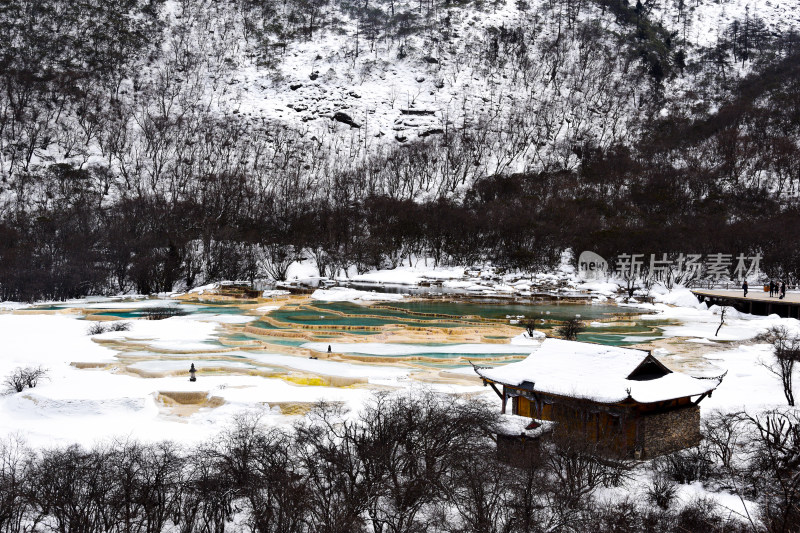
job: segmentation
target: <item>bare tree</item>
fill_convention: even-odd
[[[784,394],[789,406],[795,406],[795,401],[793,387],[793,380],[796,364],[800,358],[800,337],[790,331],[784,326],[774,326],[767,331],[765,336],[773,346],[773,360],[769,362],[761,361],[762,366],[766,368],[780,380],[783,387]]]
[[[26,383],[24,372],[24,370],[20,368],[17,368],[10,374],[5,378],[3,383],[6,387],[6,391],[10,393],[17,393],[21,392],[25,389]]]
[[[7,392],[12,393],[17,393],[21,392],[26,388],[35,388],[41,379],[45,378],[48,371],[40,366],[36,367],[17,368],[5,378],[3,383],[6,387]]]
[[[732,467],[732,462],[737,450],[744,443],[740,442],[743,436],[742,425],[743,422],[741,413],[726,413],[714,412],[702,420],[704,441],[709,445],[709,450],[719,461],[723,467],[728,468]]]
[[[28,388],[35,388],[40,380],[46,377],[47,373],[47,369],[40,366],[36,367],[28,367],[23,370],[23,375],[24,381]]]
[[[761,498],[761,516],[767,532],[788,533],[795,530],[800,520],[800,445],[800,414],[793,410],[776,410],[748,419],[757,428],[753,439],[754,453],[751,467],[755,473],[754,480],[761,485],[758,492]]]
[[[226,485],[237,502],[237,506],[245,511],[246,518],[253,530],[264,533],[275,532],[293,533],[303,531],[304,518],[308,509],[308,495],[306,477],[298,467],[293,440],[288,433],[280,429],[262,427],[260,417],[245,413],[235,417],[231,426],[224,431],[215,446],[208,450],[214,455]]]
[[[458,513],[461,523],[453,531],[477,531],[489,533],[509,532],[517,518],[514,509],[510,506],[511,494],[508,488],[508,481],[520,475],[513,466],[499,462],[493,444],[482,448],[467,456],[457,457],[453,473],[453,482],[447,484],[447,498]]]
[[[496,422],[496,415],[484,404],[476,400],[442,396],[426,390],[400,394],[377,394],[360,415],[358,427],[354,429],[355,448],[359,454],[366,477],[374,483],[366,510],[374,532],[424,531],[433,526],[445,503],[459,458],[470,457],[485,444]]]
[[[287,276],[288,269],[293,262],[297,260],[300,256],[294,246],[284,243],[268,243],[258,247],[257,253],[260,266],[274,281],[285,281]]]
[[[31,450],[18,438],[10,437],[0,442],[0,531],[7,532],[35,531],[39,520],[32,511],[29,498],[30,467],[33,459]]]
[[[363,455],[358,448],[360,424],[344,419],[345,411],[340,404],[320,403],[314,409],[307,420],[296,426],[297,457],[300,468],[307,480],[306,496],[308,523],[312,530],[328,533],[343,531],[361,532],[366,530],[365,510],[379,495],[378,481],[384,479],[373,470],[367,470]]]
[[[724,306],[721,308],[720,317],[720,322],[715,332],[715,337],[719,335],[718,334],[722,326],[724,325],[725,321],[726,314],[729,308],[728,306]]]
[[[584,324],[576,317],[569,319],[561,324],[556,331],[564,340],[576,340],[579,333],[581,333],[585,328]]]
[[[601,487],[618,486],[627,476],[631,465],[617,454],[610,443],[602,439],[596,442],[588,441],[582,431],[569,425],[558,425],[551,436],[545,460],[547,467],[556,485],[556,490],[568,506],[576,506],[584,499]]]
[[[522,324],[526,331],[529,338],[534,336],[537,325],[536,319],[532,318],[527,318]]]

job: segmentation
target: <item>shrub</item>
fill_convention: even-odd
[[[533,318],[528,318],[521,324],[525,329],[529,337],[533,337],[535,333],[537,326],[537,321]]]
[[[676,516],[676,531],[718,531],[722,529],[722,518],[719,513],[718,505],[711,499],[700,497],[687,504]]]
[[[4,383],[6,386],[7,391],[12,393],[14,392],[18,393],[23,391],[26,385],[22,368],[18,368],[15,370],[5,378]]]
[[[91,336],[105,333],[109,330],[106,325],[100,322],[95,322],[87,329],[87,334]]]
[[[35,368],[31,367],[25,368],[22,372],[24,381],[28,388],[35,388],[38,384],[39,380],[45,378],[48,371],[40,366]]]
[[[120,322],[106,323],[98,322],[89,327],[87,334],[90,335],[96,335],[109,332],[129,331],[130,327],[130,323],[126,322]]]
[[[6,377],[3,383],[6,387],[6,391],[10,393],[17,393],[21,392],[26,388],[33,388],[37,386],[39,381],[46,376],[47,370],[40,366],[36,367],[17,368]]]
[[[708,449],[704,447],[695,447],[664,456],[654,461],[653,468],[657,471],[673,481],[682,484],[687,484],[697,481],[704,481],[710,477],[713,467],[713,462],[710,457],[710,453]]]
[[[661,473],[657,473],[653,478],[648,488],[646,493],[648,501],[663,510],[669,509],[677,493],[677,488],[675,482],[667,476]]]
[[[571,318],[560,325],[557,329],[557,334],[566,340],[576,340],[579,333],[583,331],[585,327],[581,321],[577,318]]]

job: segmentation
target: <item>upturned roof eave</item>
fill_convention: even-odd
[[[718,380],[716,385],[709,387],[707,390],[687,395],[682,395],[646,402],[638,400],[631,395],[630,391],[626,391],[626,396],[619,400],[607,401],[584,397],[567,395],[534,388],[529,389],[519,386],[522,384],[512,384],[487,377],[481,374],[479,368],[474,368],[475,372],[485,381],[524,392],[534,393],[538,393],[575,400],[605,405],[617,405],[621,406],[640,405],[650,405],[682,399],[702,396],[713,392],[720,384],[724,375],[719,378],[713,378]]]

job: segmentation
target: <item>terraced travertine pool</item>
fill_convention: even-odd
[[[402,310],[412,313],[427,313],[462,316],[471,315],[487,319],[507,319],[511,317],[540,318],[548,320],[554,320],[563,321],[579,315],[583,320],[594,320],[607,318],[615,316],[641,314],[640,312],[628,310],[615,305],[591,303],[585,304],[548,302],[549,303],[515,303],[469,302],[438,300],[418,300],[405,302],[394,302],[390,304],[393,309]]]
[[[634,344],[660,336],[657,321],[648,321],[647,326],[630,321],[631,317],[641,313],[610,305],[585,304],[486,304],[439,301],[416,301],[366,306],[343,302],[302,304],[271,312],[266,319],[253,322],[250,326],[267,330],[293,330],[298,327],[307,331],[314,330],[316,337],[335,337],[343,331],[356,335],[375,335],[381,333],[375,328],[424,328],[432,330],[477,327],[508,326],[519,329],[518,323],[523,319],[534,318],[546,329],[561,321],[577,316],[584,320],[609,320],[616,317],[624,322],[591,326],[582,334],[583,340],[618,345]],[[509,334],[484,334],[484,340],[488,342],[508,342]]]
[[[54,312],[72,310],[79,310],[89,315],[127,319],[145,318],[148,313],[160,308],[173,309],[188,315],[196,314],[221,315],[239,315],[243,314],[242,306],[248,302],[226,303],[217,302],[212,304],[186,304],[171,300],[155,299],[140,300],[97,302],[89,300],[36,306],[32,309],[46,312],[50,311]]]
[[[509,342],[525,330],[518,324],[533,318],[543,330],[551,330],[562,321],[577,316],[591,325],[579,336],[579,340],[615,345],[633,345],[661,337],[660,322],[649,320],[644,325],[634,319],[642,312],[607,304],[490,302],[458,301],[430,299],[364,305],[350,302],[328,302],[312,300],[307,297],[285,297],[274,302],[277,309],[259,310],[264,301],[219,302],[212,299],[111,301],[105,302],[74,302],[36,307],[43,312],[60,312],[69,310],[83,314],[86,320],[142,320],[152,307],[172,307],[192,319],[221,321],[217,338],[193,344],[192,349],[182,350],[180,344],[157,345],[147,340],[131,341],[131,348],[120,347],[120,358],[127,361],[135,371],[179,368],[179,363],[159,364],[170,360],[191,358],[202,362],[203,368],[234,372],[268,371],[258,359],[259,354],[275,354],[336,359],[372,363],[386,363],[442,369],[464,366],[471,362],[496,364],[520,359],[531,352],[530,345]]]

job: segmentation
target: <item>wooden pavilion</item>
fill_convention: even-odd
[[[701,440],[699,403],[716,389],[723,378],[697,378],[670,370],[647,351],[547,338],[536,351],[522,361],[495,368],[474,367],[485,385],[491,386],[502,400],[502,413],[506,414],[510,400],[512,414],[532,419],[528,429],[537,427],[542,421],[554,422],[592,442],[604,442],[613,451],[629,457],[648,458],[697,445]]]

